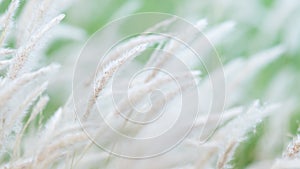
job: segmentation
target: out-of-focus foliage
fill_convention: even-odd
[[[300,82],[300,0],[250,0],[246,1],[226,0],[188,0],[184,1],[164,0],[131,0],[127,1],[117,0],[75,0],[65,9],[66,17],[62,22],[59,33],[49,35],[55,37],[44,45],[39,63],[43,66],[56,61],[62,65],[62,72],[66,73],[58,75],[55,81],[50,81],[47,93],[50,97],[49,102],[42,114],[44,119],[43,124],[51,118],[55,122],[49,124],[55,126],[56,121],[53,114],[59,107],[64,106],[71,91],[71,76],[75,58],[83,44],[93,33],[112,20],[128,15],[143,12],[159,12],[177,15],[193,23],[205,17],[208,23],[205,33],[218,28],[222,23],[230,21],[235,23],[233,29],[221,29],[221,33],[225,35],[214,43],[223,63],[225,68],[235,68],[233,73],[229,71],[228,76],[237,80],[241,79],[242,87],[233,89],[229,95],[228,102],[233,103],[227,109],[237,106],[251,105],[254,100],[259,99],[262,103],[276,104],[280,106],[267,116],[259,116],[263,121],[253,124],[251,131],[243,130],[239,133],[243,140],[228,138],[228,143],[221,147],[217,154],[221,157],[211,157],[210,161],[218,161],[221,168],[267,168],[272,166],[279,168],[287,164],[294,166],[288,162],[299,157],[299,152],[291,152],[292,155],[282,155],[298,147],[297,137],[287,146],[294,136],[298,134],[300,115],[300,92],[299,88]],[[14,40],[18,34],[14,34],[22,25],[18,24],[24,5],[32,0],[20,1],[20,5],[16,12],[12,32],[5,45],[0,47],[15,48],[21,47]],[[0,13],[4,14],[11,1],[3,0],[0,6]],[[222,158],[228,149],[234,152],[223,160],[230,165],[222,166]],[[1,163],[9,161],[8,152],[13,151],[9,148],[2,157]],[[231,128],[221,126],[220,137],[225,133],[231,132]],[[267,60],[259,59],[272,55],[273,50],[275,57]],[[61,30],[69,30],[73,33],[69,35]],[[186,168],[192,168],[195,163],[191,162]],[[83,137],[73,138],[82,141]],[[283,51],[276,53],[277,48]],[[260,106],[252,106],[260,110]],[[54,114],[58,114],[63,110],[59,110]],[[45,21],[50,21],[46,16]],[[28,111],[32,111],[31,105]],[[30,138],[25,142],[31,142]],[[199,153],[205,154],[205,150]],[[43,163],[39,166],[48,165]],[[25,120],[29,118],[27,114]],[[235,144],[236,140],[240,144]],[[33,135],[32,131],[28,133]],[[245,73],[239,74],[240,71]],[[38,127],[38,119],[36,123]]]

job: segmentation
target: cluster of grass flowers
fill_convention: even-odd
[[[300,168],[300,137],[298,131],[299,108],[297,104],[299,100],[297,88],[299,71],[298,44],[300,32],[297,28],[298,24],[292,22],[297,20],[300,7],[298,2],[294,0],[235,2],[231,0],[198,2],[193,0],[176,4],[190,10],[185,13],[178,7],[174,7],[174,11],[192,20],[196,29],[202,32],[211,43],[215,45],[221,56],[226,91],[224,111],[208,116],[207,111],[213,91],[210,87],[211,77],[218,76],[220,72],[212,66],[211,75],[199,70],[199,63],[189,57],[189,53],[182,46],[172,39],[147,33],[167,29],[175,22],[174,18],[162,21],[145,30],[143,34],[125,40],[105,58],[96,73],[94,82],[89,76],[82,84],[82,101],[79,106],[83,113],[81,117],[77,115],[72,95],[53,112],[46,110],[47,105],[60,95],[59,90],[50,91],[57,97],[49,97],[49,83],[62,81],[67,83],[61,85],[71,88],[71,84],[59,78],[68,79],[73,75],[66,73],[74,62],[67,63],[72,56],[64,58],[61,66],[56,63],[47,63],[46,59],[50,48],[58,38],[85,40],[84,32],[70,25],[73,21],[71,17],[68,22],[61,23],[65,17],[64,11],[72,5],[71,1],[47,0],[38,1],[34,0],[22,1],[18,0],[0,1],[0,5],[7,6],[0,17],[0,169],[49,168],[121,168],[142,169],[153,168],[174,169],[183,168],[187,169],[198,168],[208,169],[243,168],[255,169],[268,168]],[[147,126],[132,124],[126,120],[120,118],[121,114],[131,117],[134,110],[132,103],[139,105],[147,102],[144,98],[157,89],[166,90],[165,98],[153,97],[153,107],[144,118],[151,119],[152,114],[157,114],[167,105],[167,110],[174,112],[181,107],[177,103],[182,94],[189,96],[189,92],[195,88],[201,95],[199,101],[201,106],[199,114],[196,118],[189,136],[167,153],[157,156],[140,160],[118,157],[101,149],[94,143],[98,140],[113,152],[119,150],[138,155],[147,154],[160,145],[145,147],[141,144],[136,145],[112,134],[111,130],[97,121],[97,104],[104,104],[105,119],[116,129],[132,137],[144,136],[151,132]],[[174,64],[172,55],[155,51],[150,53],[147,61],[140,61],[136,58],[143,54],[148,48],[152,48],[176,53],[181,57],[180,61],[191,67],[191,72],[179,72],[171,78],[153,70],[141,76],[128,89],[129,101],[121,97],[116,110],[106,97],[114,94],[109,87],[113,76],[124,69],[130,63],[137,67],[147,67],[164,68]],[[206,60],[210,60],[212,48],[206,45],[201,38],[197,40],[197,33],[188,30],[177,30],[179,35],[186,41],[194,41],[203,53],[207,55]],[[70,55],[77,51],[78,45],[71,45],[65,48],[56,48],[60,57]],[[133,1],[123,4],[131,12],[142,8],[140,3]],[[178,133],[168,140],[159,140],[161,145],[168,143],[183,134],[179,127]],[[154,128],[162,128],[173,120],[166,118]],[[171,82],[175,79],[180,82],[184,90],[176,88]],[[71,7],[68,14],[76,20],[77,15]],[[80,9],[81,2],[74,4],[74,9]],[[183,125],[190,125],[191,121],[183,119]],[[196,21],[198,14],[207,18]],[[95,139],[93,141],[85,131],[90,132]],[[257,9],[257,14],[252,13],[250,9]],[[204,9],[216,10],[209,13]],[[191,98],[190,105],[197,99]],[[60,72],[67,75],[59,76]],[[208,130],[201,130],[204,126]],[[223,11],[224,15],[217,13]],[[204,144],[202,137],[206,138]],[[287,18],[292,18],[290,22]]]

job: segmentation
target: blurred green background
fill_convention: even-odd
[[[240,102],[241,105],[246,104],[256,99],[260,99],[264,102],[284,102],[290,99],[300,102],[300,92],[299,88],[300,84],[300,8],[299,2],[291,0],[286,1],[282,0],[253,0],[245,1],[223,0],[188,0],[184,1],[166,0],[130,0],[126,1],[122,0],[75,0],[66,12],[66,17],[63,22],[65,23],[84,30],[88,37],[100,28],[111,21],[120,17],[136,13],[145,12],[159,12],[177,15],[193,22],[206,17],[209,29],[225,21],[231,20],[236,23],[235,29],[228,36],[215,46],[224,64],[225,64],[237,58],[248,58],[261,51],[279,45],[284,45],[286,49],[285,53],[278,59],[268,65],[248,84],[243,93],[244,97]],[[239,146],[233,163],[236,168],[243,168],[256,159],[256,146],[258,141],[265,132],[265,128],[271,119],[267,119],[257,127],[257,132],[253,133],[249,133],[249,139]],[[46,53],[48,62],[55,60],[60,60],[56,54],[57,52],[75,44],[83,44],[85,41],[76,41],[68,39],[58,39],[47,48]],[[49,116],[60,106],[64,103],[67,98],[66,93],[70,93],[70,88],[61,88],[59,92],[49,92],[51,98],[50,102],[45,111],[45,116]],[[289,134],[296,134],[299,126],[300,114],[300,105],[292,110],[287,126]],[[277,94],[270,98],[270,93],[274,85],[282,85],[279,92],[275,87]],[[279,156],[284,146],[279,144],[274,150],[274,157]],[[0,7],[0,13],[3,13],[11,0],[4,0]],[[276,80],[279,75],[284,76],[283,81]],[[20,10],[21,10],[25,1],[22,1]],[[9,46],[14,46],[13,41]],[[281,113],[286,113],[284,109]]]

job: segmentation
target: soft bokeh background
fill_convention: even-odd
[[[217,49],[224,64],[238,58],[248,58],[261,51],[279,45],[283,45],[286,50],[282,56],[268,65],[258,74],[246,84],[242,94],[243,96],[239,103],[240,105],[247,104],[255,99],[259,99],[263,102],[281,103],[283,109],[278,111],[281,115],[272,116],[259,125],[255,133],[249,133],[249,139],[239,146],[233,163],[236,168],[244,168],[249,163],[258,159],[272,159],[280,156],[285,146],[286,140],[290,140],[289,135],[295,135],[299,126],[300,112],[300,92],[299,88],[300,84],[300,0],[250,0],[246,1],[226,0],[188,0],[184,1],[166,0],[79,0],[75,0],[66,12],[66,17],[63,22],[76,27],[75,33],[69,37],[56,39],[46,50],[46,57],[44,61],[46,63],[54,61],[63,65],[63,69],[60,80],[52,82],[49,91],[51,99],[44,115],[50,114],[65,102],[71,92],[71,79],[72,69],[79,51],[88,37],[104,25],[113,20],[130,14],[142,12],[158,12],[174,14],[184,18],[191,22],[206,18],[208,22],[208,27],[213,27],[225,21],[231,21],[235,22],[235,26],[220,43],[215,44]],[[260,146],[260,142],[270,133],[277,136],[271,141],[270,146],[264,153]],[[9,3],[9,0],[4,0],[0,7],[1,14]],[[68,77],[63,75],[68,73]],[[267,154],[266,151],[272,151]],[[276,125],[281,126],[276,128]]]

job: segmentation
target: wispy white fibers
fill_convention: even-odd
[[[1,31],[0,36],[0,47],[5,42],[9,32],[12,26],[13,22],[13,18],[19,5],[19,0],[12,0],[7,11],[6,12],[2,17],[0,20],[0,27]]]
[[[2,91],[1,95],[0,93],[0,99],[4,101],[0,102],[0,107],[4,105],[13,95],[14,93],[25,85],[32,80],[33,80],[38,77],[54,71],[58,68],[58,65],[50,65],[50,66],[42,68],[34,72],[28,73],[23,75],[19,78],[14,81],[12,81],[10,85],[7,86],[5,91]]]
[[[215,135],[215,139],[221,143],[219,146],[220,150],[219,151],[219,156],[217,164],[217,169],[226,168],[225,165],[229,165],[229,163],[233,158],[234,153],[237,146],[247,138],[246,134],[251,131],[256,130],[256,125],[262,122],[264,119],[266,117],[276,109],[278,107],[275,105],[271,105],[261,106],[258,101],[257,101],[253,103],[253,104],[246,112],[240,115],[231,121],[225,126],[220,129]],[[230,135],[226,134],[230,132]]]
[[[13,49],[5,48],[0,48],[0,57],[3,56],[9,55],[14,53],[14,50]]]
[[[133,48],[133,49],[128,48],[128,50],[118,58],[116,60],[112,60],[112,61],[103,67],[101,71],[97,78],[95,83],[96,83],[94,91],[88,103],[87,108],[84,114],[84,119],[87,119],[89,116],[90,112],[96,101],[100,93],[104,88],[112,76],[121,66],[135,57],[139,54],[146,49],[146,47],[148,44],[147,40],[146,43],[145,43]]]
[[[298,168],[300,165],[300,135],[296,135],[288,145],[282,156],[282,158],[276,160],[276,161],[272,167],[272,169],[290,168]]]
[[[42,112],[50,99],[45,92],[48,86],[49,77],[46,75],[56,72],[58,66],[54,64],[47,66],[40,66],[24,71],[24,66],[30,60],[38,60],[37,57],[31,57],[38,50],[37,46],[41,44],[41,40],[44,40],[43,45],[48,42],[44,38],[50,29],[57,25],[64,18],[64,14],[59,15],[53,19],[50,15],[50,11],[56,11],[50,4],[55,2],[50,0],[41,1],[31,0],[24,2],[26,8],[18,9],[19,0],[12,0],[8,8],[0,18],[0,67],[1,71],[0,84],[1,88],[0,93],[0,159],[8,157],[9,161],[1,161],[0,168],[47,168],[52,165],[57,158],[66,154],[63,149],[67,149],[82,140],[86,140],[86,135],[77,131],[81,131],[79,127],[75,125],[71,127],[77,132],[70,132],[68,138],[60,135],[53,144],[49,144],[56,132],[55,130],[59,124],[61,131],[57,133],[62,133],[63,129],[62,124],[55,118],[44,127],[43,116]],[[16,10],[20,10],[20,15],[15,19]],[[5,44],[12,39],[13,45]],[[67,1],[57,3],[65,6]],[[16,19],[17,27],[13,27]],[[62,117],[57,113],[54,117]],[[37,120],[38,126],[33,125]],[[47,136],[43,139],[41,135]],[[9,34],[11,29],[13,34]],[[42,150],[46,151],[45,155]],[[36,13],[32,15],[29,13]],[[63,29],[70,29],[68,27]],[[44,55],[40,53],[37,55]],[[24,19],[22,24],[22,18]],[[66,125],[70,127],[70,124]]]
[[[45,0],[41,1],[33,0],[28,0],[25,4],[18,21],[17,22],[17,45],[19,46],[23,46],[30,38],[33,34],[39,30],[41,26],[45,25],[47,23],[53,18],[58,15],[69,6],[70,6],[70,2],[75,0],[62,0],[64,1],[56,0]]]
[[[121,55],[127,51],[132,49],[142,44],[148,43],[149,44],[154,44],[163,41],[164,41],[168,38],[162,36],[154,35],[149,35],[147,36],[140,36],[133,38],[129,40],[124,43],[120,44],[117,49],[112,51],[107,58],[106,60],[105,58],[103,65],[105,65],[112,61],[117,59]]]
[[[20,133],[19,132],[16,138],[16,141],[14,149],[14,156],[15,158],[19,158],[20,155],[21,141],[25,131],[29,125],[36,117],[39,113],[41,113],[47,104],[49,100],[49,97],[47,96],[45,96],[40,98],[34,107],[32,112],[31,113],[28,120],[27,121],[24,125]]]
[[[7,67],[8,66],[9,66],[12,61],[11,59],[7,60],[1,60],[0,63],[0,70]]]
[[[74,116],[75,111],[71,96],[66,104],[50,105],[50,110],[56,108],[55,112],[44,111],[46,104],[56,102],[55,98],[61,95],[55,90],[55,97],[46,95],[52,91],[48,76],[57,69],[57,65],[39,64],[44,63],[43,56],[47,55],[46,50],[54,43],[53,39],[65,38],[82,42],[87,36],[85,31],[67,24],[77,22],[84,14],[74,10],[78,18],[73,18],[69,14],[67,22],[60,24],[65,15],[60,13],[74,0],[35,0],[21,1],[22,7],[18,8],[19,0],[5,1],[8,7],[0,17],[0,169],[38,168],[105,168],[156,169],[210,169],[233,168],[232,160],[236,157],[236,149],[249,139],[248,134],[255,131],[258,124],[271,114],[276,118],[267,118],[271,129],[266,129],[259,139],[265,149],[257,148],[255,159],[245,166],[257,169],[290,167],[295,168],[299,167],[300,142],[298,134],[284,151],[282,157],[278,151],[287,138],[288,130],[285,126],[298,124],[292,113],[297,110],[298,92],[293,88],[298,82],[298,59],[293,58],[297,51],[297,38],[299,34],[297,27],[299,2],[295,0],[274,0],[271,4],[267,5],[260,1],[239,2],[231,0],[212,1],[203,1],[200,9],[205,11],[196,11],[199,1],[177,2],[181,9],[188,2],[191,8],[182,10],[192,14],[191,19],[206,16],[213,26],[207,25],[206,19],[200,20],[186,29],[175,24],[178,18],[174,17],[163,21],[144,31],[139,35],[123,41],[109,53],[95,74],[94,80],[89,83],[90,91],[85,93],[89,100],[82,100],[85,122],[80,126],[78,117]],[[199,113],[192,127],[193,120],[179,119],[184,121],[183,125],[191,125],[192,130],[187,139],[167,153],[151,159],[133,160],[118,158],[97,148],[82,130],[82,127],[89,130],[110,149],[129,150],[135,155],[150,152],[178,136],[182,136],[181,128],[177,128],[172,136],[150,146],[138,145],[112,134],[109,128],[104,128],[105,123],[100,123],[93,112],[99,99],[99,107],[104,102],[102,109],[109,123],[125,135],[140,138],[155,134],[164,127],[179,127],[171,124],[173,119],[189,113],[196,99],[188,91],[196,85],[199,96]],[[215,45],[220,54],[224,69],[226,93],[225,109],[221,120],[218,114],[214,114],[207,120],[206,108],[211,105],[214,96],[209,84],[219,71],[213,65],[210,73],[204,72],[199,83],[194,82],[199,79],[199,58],[193,57],[186,47],[171,38],[149,33],[149,32],[177,30],[178,38],[192,45],[206,61],[212,61],[210,53]],[[153,69],[137,78],[126,91],[111,91],[110,81],[123,68],[128,68],[128,72],[138,68],[171,68],[176,58],[192,71],[173,74],[182,86],[176,86],[170,78]],[[127,99],[131,99],[145,114],[137,117],[143,120],[149,120],[166,105],[166,114],[156,123],[146,126],[131,124],[129,120],[119,118],[121,114],[133,115],[139,111],[127,103]],[[272,71],[278,69],[271,67],[276,59],[281,65],[275,65],[283,68],[272,74],[272,80],[265,83],[269,86],[255,88],[256,83],[252,80],[259,75],[266,76],[270,74],[261,71],[268,67]],[[132,1],[118,7],[114,16],[134,11],[143,6],[142,1]],[[199,130],[205,125],[212,128],[218,121],[220,124],[206,144],[201,144]],[[78,44],[73,44],[54,53],[63,56],[74,54],[78,51]],[[99,96],[113,96],[116,92],[129,94],[117,101],[118,111],[111,104],[110,100]],[[246,87],[252,87],[260,95],[259,99],[267,104],[253,103],[250,107],[244,106],[254,99]],[[146,63],[134,60],[141,54],[146,54],[148,47],[155,50]],[[186,112],[181,112],[180,95],[184,92],[189,99]],[[163,97],[151,97],[151,109],[148,109],[148,96],[160,88],[164,89]],[[95,13],[88,11],[83,23],[88,23],[95,17]],[[106,38],[113,41],[120,35],[117,31],[113,35],[107,34]],[[81,2],[79,6],[83,4],[93,9],[96,3]],[[62,58],[67,67],[72,67],[73,61]],[[273,107],[273,101],[278,101],[283,106]],[[69,79],[64,83],[70,91]],[[126,67],[128,62],[134,62],[132,67]],[[123,75],[118,83],[125,81]],[[110,11],[116,11],[112,8],[106,8]],[[247,55],[239,58],[235,55]],[[281,144],[274,144],[278,139]],[[278,59],[281,55],[287,58]],[[58,84],[56,76],[54,83]],[[103,3],[112,4],[108,1]],[[65,77],[66,72],[62,71]]]
[[[172,17],[172,18],[164,20],[165,21],[162,21],[151,27],[146,30],[145,33],[150,32],[148,33],[153,33],[160,30],[161,29],[165,28],[169,26],[171,26],[169,25],[176,21],[176,17]]]
[[[283,157],[287,159],[293,159],[297,158],[300,159],[300,135],[297,135],[291,142],[287,147],[286,151],[284,152]]]
[[[222,39],[228,34],[233,32],[233,29],[235,25],[235,22],[231,21],[227,21],[223,23],[219,25],[218,25],[214,28],[213,28],[207,32],[205,34],[207,38],[213,45],[217,45],[221,40]]]
[[[282,55],[285,50],[284,46],[275,46],[275,47],[262,51],[256,54],[255,54],[247,59],[236,59],[226,64],[224,68],[224,70],[227,86],[226,84],[226,89],[227,93],[230,93],[227,98],[227,103],[228,105],[232,105],[234,103],[242,97],[243,97],[243,89],[247,84],[258,72],[265,67],[270,63],[274,61]]]
[[[131,108],[131,107],[128,103],[128,99],[129,99],[131,103],[135,103],[142,100],[143,97],[148,93],[150,93],[162,86],[166,86],[170,85],[170,83],[174,81],[174,79],[185,81],[188,84],[195,82],[196,76],[200,74],[200,72],[196,71],[193,72],[185,73],[177,75],[178,76],[168,77],[157,77],[149,82],[146,83],[142,85],[137,85],[137,87],[133,87],[129,89],[128,94],[128,98],[123,99],[119,104],[119,110],[117,111],[120,111],[124,113],[127,108]],[[165,99],[170,99],[175,95],[181,92],[179,91],[184,89],[182,86],[180,89],[176,88],[171,92],[167,94],[166,93]],[[120,112],[116,112],[117,115]],[[184,86],[187,87],[188,89],[188,86]]]
[[[165,52],[156,53],[155,51],[153,55],[151,55],[150,59],[147,64],[147,66],[156,67],[154,68],[159,68],[163,67],[166,63],[167,62],[174,57],[175,53],[179,52],[178,49],[181,48],[182,48],[182,44],[176,41],[172,40],[171,40],[167,42],[164,48],[161,49]],[[185,30],[181,32],[177,33],[179,34],[178,37],[183,41],[187,41],[187,42],[191,40],[200,32],[205,28],[207,24],[206,19],[201,19],[203,20],[199,20],[194,26],[196,27],[190,30]],[[147,82],[154,78],[157,75],[158,71],[153,69],[145,79],[145,82]],[[187,59],[187,56],[178,56],[182,59]],[[171,22],[173,20],[172,19],[165,21],[168,23],[167,21]],[[195,28],[199,31],[197,31],[195,33]],[[161,24],[164,25],[164,23]]]
[[[43,37],[45,33],[60,22],[65,16],[66,15],[62,14],[53,19],[48,23],[45,25],[31,37],[27,44],[23,47],[18,50],[14,59],[14,62],[10,68],[8,73],[8,77],[11,79],[15,79],[16,78],[26,62],[27,62],[30,52],[34,49],[36,45],[38,45],[39,40]]]

